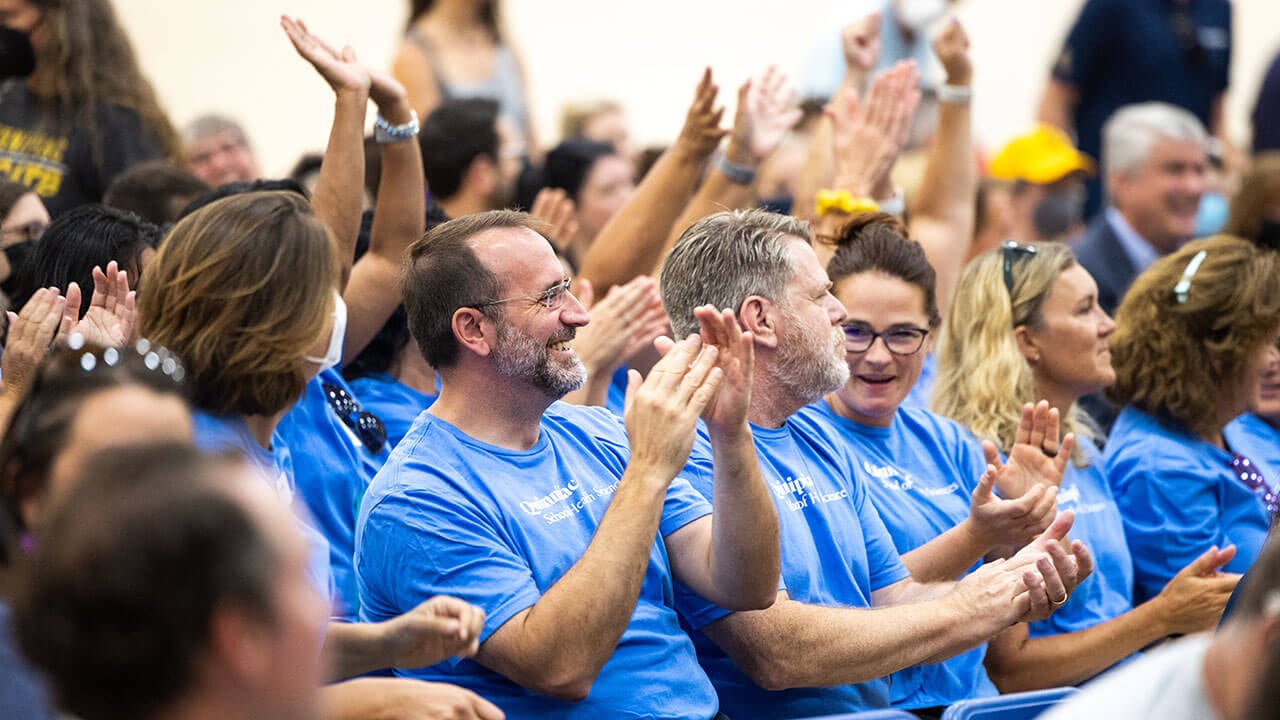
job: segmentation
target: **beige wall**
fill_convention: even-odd
[[[829,5],[829,0],[650,0],[641,3],[616,0],[506,0],[504,7],[513,42],[523,53],[532,81],[535,119],[542,142],[555,141],[559,105],[568,100],[610,96],[626,102],[638,140],[658,143],[674,136],[701,66],[712,64],[727,102],[739,82],[771,61],[796,71],[804,65],[807,41]],[[322,80],[294,54],[277,21],[281,13],[299,14],[318,33],[336,43],[350,43],[367,62],[388,66],[408,9],[406,0],[115,0],[146,70],[175,122],[180,125],[203,112],[216,109],[243,120],[269,173],[285,173],[300,153],[324,147],[332,98]],[[1048,66],[1082,0],[964,0],[957,10],[974,40],[976,133],[985,144],[998,144],[1031,121]],[[1248,112],[1267,62],[1280,47],[1280,4],[1272,0],[1235,0],[1235,45],[1229,113],[1230,126],[1239,140],[1248,137]]]

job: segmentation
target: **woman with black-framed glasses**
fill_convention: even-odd
[[[1053,493],[1041,488],[1014,500],[998,500],[991,491],[996,474],[988,474],[984,451],[961,425],[904,402],[920,376],[930,336],[939,326],[934,273],[920,245],[907,238],[900,223],[886,215],[864,215],[842,228],[827,270],[836,296],[849,312],[844,325],[846,357],[851,376],[844,387],[800,412],[805,418],[834,428],[854,449],[869,494],[912,576],[929,581],[955,580],[980,563],[983,556],[1000,548],[1017,549],[1053,519]],[[909,668],[894,674],[890,684],[894,706],[935,716],[935,710],[962,699],[998,694],[983,667],[985,645],[940,663]]]
[[[1014,443],[1023,403],[1045,398],[1060,413],[1062,430],[1076,435],[1070,459],[1058,493],[1058,509],[1076,514],[1071,536],[1084,541],[1093,553],[1096,568],[1065,604],[1046,620],[1011,628],[990,643],[986,662],[990,677],[1005,692],[1078,684],[1167,636],[1198,631],[1214,626],[1234,583],[1234,576],[1215,577],[1215,570],[1232,559],[1231,551],[1206,546],[1173,569],[1149,602],[1134,604],[1134,558],[1125,530],[1125,511],[1113,493],[1102,454],[1094,442],[1098,432],[1079,406],[1079,399],[1110,386],[1117,376],[1111,365],[1117,327],[1100,306],[1097,285],[1065,244],[1050,242],[994,250],[977,257],[963,273],[940,347],[936,409],[1007,452]]]

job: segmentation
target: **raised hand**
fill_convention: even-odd
[[[1074,436],[1069,434],[1059,442],[1059,412],[1043,400],[1034,406],[1029,403],[1024,405],[1015,439],[1007,463],[1002,463],[993,444],[984,441],[983,447],[988,462],[997,468],[996,485],[1004,497],[1019,497],[1037,484],[1060,486],[1074,446]]]
[[[1022,547],[1048,528],[1057,514],[1056,500],[1058,491],[1056,486],[1036,484],[1019,497],[1004,499],[995,495],[993,488],[996,482],[996,467],[989,464],[987,469],[981,477],[971,499],[969,518],[984,547],[991,549],[1008,548],[1012,551]]]
[[[868,197],[889,185],[889,174],[905,142],[912,115],[920,99],[919,76],[912,61],[903,61],[874,79],[865,99],[860,101],[856,89],[843,88],[824,111],[833,123],[832,146],[834,157],[836,187],[848,190],[856,196]]]
[[[841,32],[842,47],[846,68],[846,80],[850,80],[853,87],[860,88],[862,83],[875,67],[879,59],[881,51],[881,12],[874,12],[844,27]]]
[[[590,373],[610,375],[629,357],[652,344],[655,339],[667,332],[668,323],[655,280],[649,276],[639,276],[626,284],[614,286],[604,297],[595,303],[579,298],[590,310],[590,322],[578,331],[572,346]]]
[[[348,45],[338,51],[310,32],[303,21],[281,15],[281,25],[300,56],[311,64],[336,93],[349,92],[358,92],[366,95],[370,92],[372,77],[370,70],[358,62],[353,48]]]
[[[1219,572],[1221,568],[1231,561],[1236,553],[1235,545],[1220,549],[1212,547],[1177,573],[1151,602],[1157,604],[1161,611],[1159,615],[1165,626],[1166,634],[1188,634],[1211,629],[1218,625],[1227,601],[1241,578],[1240,574]]]
[[[699,335],[695,333],[679,343],[664,342],[656,343],[664,354],[642,381],[637,370],[630,370],[626,394],[624,417],[631,449],[630,467],[641,467],[649,471],[651,477],[669,483],[686,463],[692,448],[697,420],[716,393],[724,373],[717,365],[718,348],[710,345],[704,346]]]
[[[796,95],[786,76],[779,68],[771,65],[758,77],[745,82],[739,90],[737,107],[730,137],[730,150],[726,150],[726,157],[735,162],[746,159],[753,165],[757,165],[774,152],[802,116],[802,112],[796,105]],[[749,154],[749,158],[741,157],[742,150]]]
[[[17,396],[25,391],[53,341],[64,336],[70,331],[71,322],[65,311],[67,299],[61,295],[57,288],[42,288],[37,290],[18,313],[8,312],[8,333],[7,342],[0,360],[0,373],[2,373],[5,393]]]
[[[568,247],[578,232],[578,225],[575,214],[575,202],[560,188],[543,188],[537,193],[529,213],[549,225],[547,238],[561,253]]]
[[[92,273],[94,285],[90,306],[82,316],[77,317],[81,303],[81,290],[76,282],[71,283],[67,290],[64,312],[72,324],[71,332],[80,334],[89,342],[106,347],[121,347],[131,339],[136,319],[136,293],[129,289],[127,272],[119,269],[116,261],[110,261],[105,272],[95,265]]]
[[[683,126],[675,142],[675,146],[695,157],[707,158],[716,149],[727,132],[719,126],[725,109],[715,106],[718,90],[712,79],[711,69],[707,67],[697,86],[694,99],[690,106]]]
[[[482,609],[459,599],[447,596],[437,596],[420,604],[413,609],[382,624],[383,636],[391,667],[410,669],[432,665],[454,656],[469,657],[477,652],[485,615]]]
[[[965,86],[970,84],[972,76],[972,64],[968,53],[969,47],[969,39],[958,19],[952,18],[934,40],[933,49],[945,69],[947,85]]]

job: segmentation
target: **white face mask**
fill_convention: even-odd
[[[325,356],[321,358],[310,356],[304,356],[305,360],[318,364],[321,372],[336,366],[341,361],[344,342],[347,318],[347,308],[341,295],[335,291],[335,302],[333,314],[333,326]]]
[[[947,0],[899,0],[896,4],[896,14],[899,21],[904,27],[914,33],[922,33],[946,14],[947,8]]]

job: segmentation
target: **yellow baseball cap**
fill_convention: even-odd
[[[1058,181],[1074,172],[1095,173],[1095,164],[1092,158],[1078,151],[1072,143],[1068,135],[1058,128],[1047,124],[1038,124],[1032,131],[1014,138],[993,157],[989,165],[989,175],[995,178],[1008,181],[1023,181],[1039,184],[1048,184]]]

